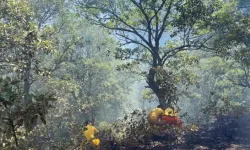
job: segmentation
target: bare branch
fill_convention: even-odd
[[[173,0],[171,0],[169,5],[167,9],[167,11],[163,19],[163,21],[162,26],[161,26],[159,35],[156,37],[157,40],[161,40],[160,39],[166,27],[166,25],[167,19],[170,13],[171,7],[172,9]]]
[[[215,35],[216,34],[211,34],[208,38],[204,39],[199,45],[195,45],[195,44],[194,45],[188,44],[185,45],[185,42],[184,45],[180,46],[170,50],[167,52],[162,56],[162,60],[163,60],[161,65],[163,65],[166,61],[169,58],[177,54],[178,52],[186,50],[195,49],[205,48],[206,49],[213,50],[213,48],[210,48],[205,45],[205,43]],[[193,42],[195,43],[196,43],[197,42]]]
[[[87,5],[86,8],[89,9],[93,9],[102,10],[108,13],[109,13],[118,20],[124,25],[130,29],[123,28],[119,28],[118,29],[132,33],[139,37],[140,39],[150,47],[151,47],[150,43],[133,27],[130,25],[124,20],[120,17],[114,12],[108,9],[101,7],[96,7]],[[110,29],[115,30],[118,28],[113,27],[108,27],[106,24],[99,21],[97,21],[93,19],[91,20],[94,21],[100,25],[104,27]],[[98,20],[102,20],[102,18],[97,18]],[[81,6],[84,8],[86,7]]]
[[[156,10],[154,9],[155,14],[150,18],[150,22],[155,18],[153,17],[157,17],[157,15],[161,9],[162,9],[165,4],[167,0],[163,0],[162,3],[158,9],[159,10]]]
[[[144,10],[140,2],[139,4],[134,0],[130,0],[134,5],[138,7],[144,16],[145,20],[146,19],[148,31],[148,37],[149,47],[153,47],[152,40],[152,36],[151,21],[150,22],[149,17]]]
[[[54,11],[50,8],[48,8],[47,11],[46,10],[42,16],[41,17],[39,21],[38,19],[38,27],[41,28],[42,24],[43,24],[50,18],[55,14],[50,13]]]
[[[126,34],[121,34],[117,33],[117,35],[125,39],[126,41],[127,42],[123,45],[131,44],[132,43],[140,45],[148,50],[152,53],[153,53],[151,49],[147,46],[144,44],[140,42],[135,40],[136,39],[132,39],[125,35]]]
[[[187,50],[191,49],[191,45],[184,45],[179,47],[178,47],[171,50],[164,54],[163,58],[162,56],[162,61],[161,65],[164,65],[167,59],[169,59],[171,57],[175,56],[178,52]]]

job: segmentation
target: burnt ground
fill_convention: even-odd
[[[170,147],[166,147],[162,142],[162,140],[158,140],[156,143],[158,142],[154,148],[150,148],[150,149],[157,150],[166,150],[170,149],[170,150],[174,149],[183,150],[192,149],[201,150],[206,149],[213,150],[211,149],[218,150],[250,150],[250,112],[239,117],[221,117],[218,122],[218,120],[213,123],[207,125],[200,128],[199,131],[193,132],[189,132],[185,133],[179,143],[175,143]],[[161,139],[166,140],[164,137]]]

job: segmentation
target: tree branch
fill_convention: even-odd
[[[162,58],[163,61],[161,65],[164,65],[165,62],[170,56],[170,53],[175,53],[171,55],[172,56],[173,56],[177,53],[183,50],[187,50],[184,48],[191,47],[191,45],[182,45],[182,46],[174,48],[175,49],[170,50],[163,55]]]
[[[144,10],[140,2],[139,4],[134,0],[130,0],[134,5],[138,7],[144,16],[145,20],[146,19],[148,31],[148,37],[149,47],[153,47],[152,40],[152,36],[151,21],[150,22],[149,17]]]
[[[170,13],[171,7],[172,9],[173,0],[171,0],[169,5],[167,9],[167,11],[163,19],[163,21],[162,26],[161,26],[159,35],[155,38],[158,40],[160,40],[160,39],[166,27],[166,22],[168,17]]]
[[[248,81],[249,70],[245,68],[247,67],[243,67],[244,74],[245,78],[245,82],[244,80],[246,86],[249,87],[250,87],[249,80]]]
[[[155,13],[150,19],[150,23],[154,18],[155,17],[156,17],[159,12],[163,7],[165,4],[167,0],[163,0],[162,3],[158,9],[159,10],[155,10],[154,8]]]
[[[126,41],[127,42],[123,45],[126,45],[132,43],[140,45],[148,50],[152,53],[154,52],[148,47],[142,43],[133,39],[130,38],[124,34],[121,34],[117,33],[117,35],[125,39]]]
[[[136,35],[144,42],[150,47],[150,43],[140,34],[138,32],[135,28],[130,25],[120,17],[114,12],[108,9],[101,7],[97,8],[99,7],[97,7],[86,5],[87,10],[88,9],[92,9],[101,10],[111,14],[111,16],[115,17],[118,20],[123,24],[132,30],[129,30],[125,28],[118,28],[121,30],[125,31],[130,32]],[[104,27],[106,28],[109,27],[100,21],[96,21],[95,19],[95,22],[97,22]],[[97,16],[95,17],[99,20],[102,20],[102,18],[100,18]],[[108,28],[111,29],[116,30],[116,28],[110,27],[112,28]],[[86,7],[81,6],[84,8]],[[92,20],[94,20],[93,18]],[[106,26],[103,26],[104,25]]]
[[[15,140],[16,148],[18,148],[18,142],[15,129],[15,126],[12,120],[9,118],[9,123],[10,123],[13,134]]]
[[[243,87],[248,87],[248,88],[250,87],[245,84],[241,83],[237,83],[232,79],[226,76],[225,76],[228,80],[232,82],[232,84],[237,85]]]

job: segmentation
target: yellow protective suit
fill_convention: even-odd
[[[148,116],[148,120],[149,122],[154,124],[158,122],[159,118],[161,118],[161,117],[164,113],[164,111],[160,108],[155,108],[155,110],[154,108]]]
[[[87,141],[87,142],[91,143],[95,146],[99,146],[100,144],[100,140],[96,138],[95,138],[94,134],[98,132],[98,131],[94,126],[88,125],[86,126],[85,127],[83,131],[83,134]]]

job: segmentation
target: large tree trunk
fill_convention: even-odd
[[[165,108],[167,107],[171,107],[172,106],[172,102],[175,98],[176,97],[171,97],[168,95],[176,94],[171,92],[172,91],[171,88],[174,88],[172,84],[171,85],[171,81],[169,82],[166,80],[171,80],[171,77],[166,74],[166,75],[165,79],[160,79],[163,80],[158,82],[157,83],[156,74],[156,67],[155,69],[154,67],[150,69],[149,72],[147,79],[148,87],[153,90],[153,91],[156,95],[159,101],[159,104]],[[162,75],[165,76],[166,71],[165,73],[164,71]],[[160,82],[161,85],[159,85],[159,82]]]
[[[159,86],[155,80],[156,68],[154,68],[154,67],[150,69],[149,72],[147,79],[147,81],[149,88],[153,90],[153,91],[156,95],[158,98],[160,106],[161,104],[163,108],[164,107],[166,107],[167,106],[166,101],[165,94],[161,91]]]
[[[160,89],[158,93],[156,93],[157,98],[158,96],[159,104],[165,108],[167,105],[165,96],[161,91],[160,93]]]

